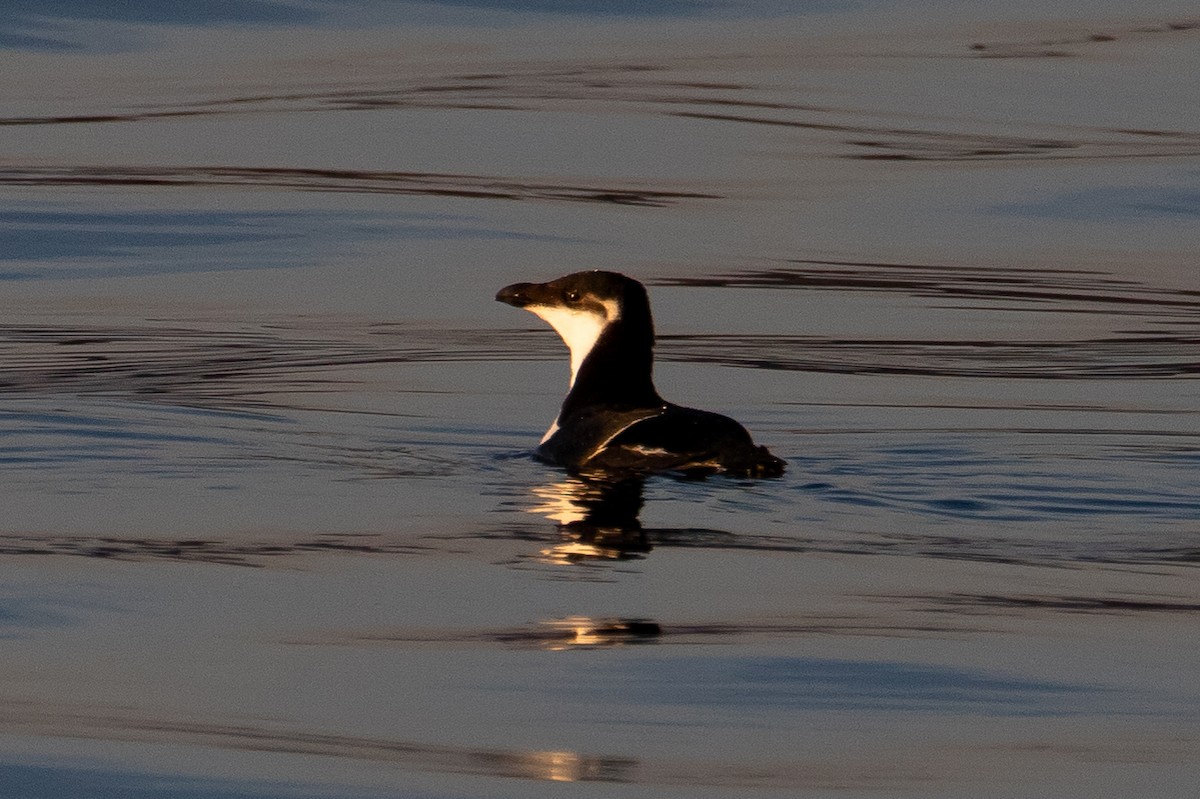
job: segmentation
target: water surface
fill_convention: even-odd
[[[590,796],[1191,796],[1200,760],[1197,612],[1200,319],[1200,131],[1195,126],[1198,19],[1188,4],[869,3],[226,3],[202,12],[153,5],[19,4],[0,28],[4,107],[0,112],[0,471],[1,792],[7,797],[558,796],[561,781]],[[650,286],[660,336],[656,377],[664,396],[736,416],[790,465],[782,480],[580,482],[529,456],[567,388],[567,354],[551,330],[491,299],[499,286],[598,267],[628,272]]]

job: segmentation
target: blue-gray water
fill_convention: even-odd
[[[1200,126],[1200,16],[1189,3],[752,2],[351,2],[97,3],[9,2],[0,37],[0,791],[6,797],[463,797],[526,796],[1191,797],[1200,778],[1200,498]],[[499,286],[587,268],[619,269],[649,285],[659,331],[657,384],[667,398],[733,415],[790,464],[785,478],[586,485],[529,457],[567,388],[566,348],[537,320],[491,300]]]

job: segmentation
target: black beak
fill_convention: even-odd
[[[539,284],[523,283],[517,283],[502,288],[497,294],[495,298],[496,300],[519,308],[523,308],[533,303],[533,299],[531,295],[531,290],[537,288]]]

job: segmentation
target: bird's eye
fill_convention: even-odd
[[[568,303],[575,304],[579,302],[582,298],[582,292],[572,289],[564,292],[564,297]]]

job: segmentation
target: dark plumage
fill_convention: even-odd
[[[720,414],[687,408],[662,400],[652,380],[654,331],[647,292],[640,282],[614,272],[592,271],[571,274],[546,283],[517,283],[499,290],[496,300],[528,310],[552,324],[571,350],[572,383],[558,416],[537,450],[539,458],[578,472],[680,472],[690,474],[726,473],[745,476],[770,477],[782,475],[786,464],[763,447],[754,444],[749,433],[737,422]]]

